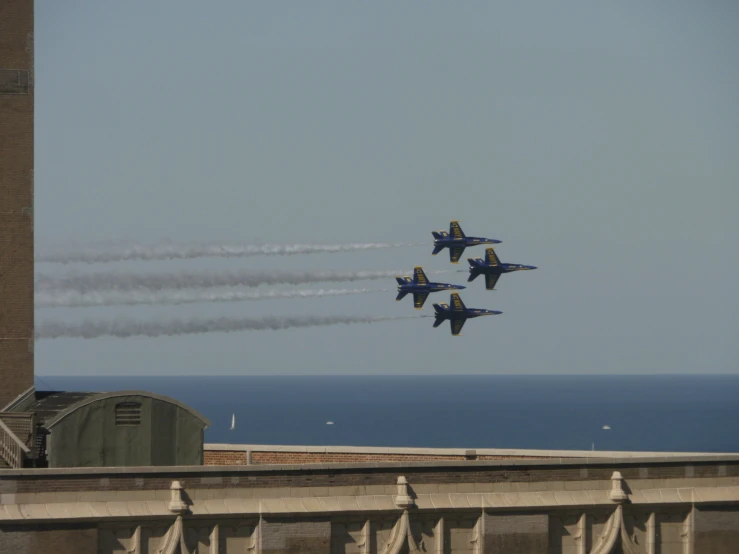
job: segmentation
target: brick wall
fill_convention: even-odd
[[[459,455],[396,454],[392,453],[319,453],[275,451],[257,451],[252,453],[252,464],[268,465],[291,464],[336,463],[389,462],[447,461],[453,461],[466,460],[465,456]],[[245,465],[247,461],[246,451],[204,450],[204,465]],[[483,460],[522,459],[522,456],[488,456],[475,456],[470,459]],[[551,459],[548,457],[532,457],[525,459]]]
[[[1,0],[0,5],[0,326],[0,408],[33,385],[33,280],[33,166],[34,158],[33,141],[34,105],[33,82],[33,16],[34,4],[32,0]]]
[[[247,462],[247,457],[246,452],[226,451],[216,451],[204,450],[204,465],[245,465]]]

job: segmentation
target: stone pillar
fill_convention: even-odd
[[[172,513],[181,514],[188,511],[188,507],[183,498],[182,495],[183,488],[180,482],[175,480],[171,482],[170,491],[170,500],[168,504],[168,508]]]

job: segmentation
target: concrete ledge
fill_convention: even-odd
[[[250,498],[215,498],[195,502],[189,507],[193,516],[246,516],[302,514],[369,513],[374,512],[401,513],[402,509],[396,506],[392,495],[369,495],[361,496],[297,498],[291,497],[258,499]],[[472,510],[546,509],[597,506],[616,507],[606,490],[506,493],[449,493],[421,494],[415,499],[417,510],[467,511]],[[49,504],[0,504],[0,522],[67,520],[86,519],[93,517],[100,519],[155,517],[172,518],[176,515],[167,509],[168,502],[163,500],[148,501],[76,502]],[[629,503],[635,505],[680,505],[734,503],[739,502],[739,486],[727,487],[700,487],[683,489],[671,488],[642,490],[630,495]]]
[[[97,475],[147,475],[166,474],[167,478],[177,475],[190,475],[204,473],[238,474],[243,475],[251,473],[260,474],[315,471],[337,472],[343,470],[382,469],[432,469],[463,468],[467,469],[496,467],[501,468],[511,468],[573,466],[595,466],[644,465],[699,463],[739,463],[739,454],[698,454],[696,455],[680,455],[633,457],[573,458],[482,460],[448,460],[387,462],[323,463],[299,464],[200,466],[147,466],[71,468],[15,469],[0,470],[0,477],[42,476]]]
[[[691,456],[696,457],[731,455],[726,453],[664,452],[612,451],[503,449],[485,448],[481,449],[459,448],[419,448],[397,447],[349,446],[311,446],[289,445],[261,445],[239,444],[207,443],[203,445],[205,451],[256,452],[305,453],[318,454],[359,454],[425,456],[465,456],[470,451],[474,451],[476,456],[500,456],[546,458],[609,458],[613,459],[657,457],[662,458]]]
[[[397,484],[362,484],[319,486],[241,487],[239,483],[220,482],[218,487],[200,488],[197,478],[190,482],[182,481],[190,500],[197,505],[202,501],[217,499],[263,500],[279,498],[286,499],[299,499],[347,497],[369,498],[397,493]],[[420,483],[412,485],[412,492],[419,497],[438,494],[466,495],[473,493],[522,494],[523,499],[527,493],[548,494],[571,493],[577,497],[583,491],[596,491],[611,492],[613,481],[610,479],[584,481],[544,481],[437,483]],[[106,490],[61,490],[55,491],[0,493],[0,505],[44,504],[48,506],[76,502],[136,502],[170,501],[171,491],[165,488],[129,490],[112,489]],[[654,479],[631,479],[628,484],[634,499],[639,494],[656,489],[684,490],[739,487],[739,477],[718,478]],[[660,503],[663,497],[657,497]]]

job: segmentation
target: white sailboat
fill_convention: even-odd
[[[232,414],[232,419],[231,423],[230,430],[234,430],[235,426],[235,414]]]

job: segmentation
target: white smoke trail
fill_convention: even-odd
[[[347,244],[296,244],[284,245],[274,244],[252,245],[226,244],[178,245],[140,245],[99,247],[53,252],[42,252],[35,257],[37,262],[69,264],[74,263],[104,263],[135,260],[143,261],[189,259],[204,257],[223,257],[227,258],[238,257],[288,255],[349,252],[392,248],[419,245],[424,243],[351,243]]]
[[[416,316],[386,317],[362,316],[295,316],[291,317],[239,318],[215,318],[207,319],[199,318],[187,320],[153,321],[118,320],[112,321],[84,321],[80,323],[74,323],[58,321],[44,321],[36,326],[36,339],[77,338],[89,339],[109,336],[118,338],[171,336],[193,334],[266,330],[280,330],[292,328],[348,324],[373,323],[383,321],[410,319]]]
[[[391,278],[397,275],[408,275],[412,272],[382,270],[376,271],[339,271],[335,270],[323,271],[248,271],[239,270],[231,271],[175,272],[143,274],[103,273],[84,274],[60,277],[40,276],[36,279],[36,290],[41,292],[46,291],[67,290],[87,293],[103,290],[114,290],[121,291],[144,290],[157,291],[167,289],[183,289],[221,287],[255,287],[261,285],[289,284],[294,285],[322,282],[341,282],[384,279]],[[428,273],[447,273],[455,270],[437,270]]]
[[[289,298],[304,298],[348,295],[388,291],[390,289],[376,289],[360,288],[358,289],[320,289],[298,290],[271,290],[258,292],[203,290],[198,289],[180,290],[145,291],[138,290],[126,291],[96,291],[89,293],[65,290],[54,292],[43,292],[35,296],[35,308],[86,307],[120,305],[129,305],[184,304],[206,302],[227,302]]]

